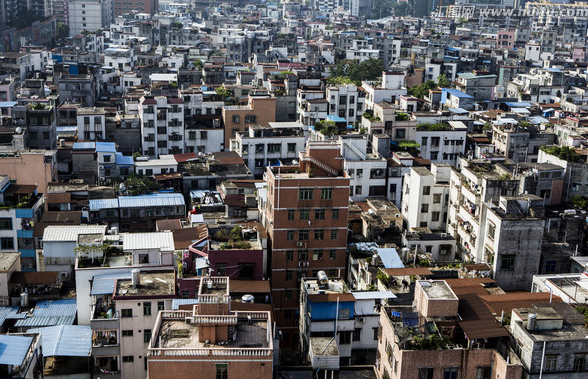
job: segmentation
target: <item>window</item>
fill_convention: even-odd
[[[355,194],[357,195],[361,195],[362,193],[362,186],[356,186],[355,189]]]
[[[0,229],[3,230],[11,230],[12,228],[12,219],[10,218],[1,218],[0,221]]]
[[[574,356],[573,371],[576,372],[582,372],[586,371],[586,367],[585,363],[586,359],[586,354],[575,354]]]
[[[287,231],[287,240],[290,241],[294,240],[294,231]]]
[[[240,117],[237,115],[233,115],[232,118],[232,122],[235,124],[239,124],[240,120]]]
[[[309,238],[309,231],[307,230],[299,230],[298,240],[308,240]]]
[[[380,328],[378,327],[374,327],[373,329],[372,327],[373,333],[373,340],[376,341],[374,340],[379,340],[380,330]]]
[[[331,239],[334,240],[338,239],[338,230],[331,230]]]
[[[286,254],[286,261],[293,261],[293,251],[287,251]]]
[[[158,311],[163,311],[165,309],[165,305],[164,301],[160,301],[157,303],[157,307]]]
[[[0,238],[0,246],[1,250],[9,250],[14,249],[14,242],[12,237],[3,237],[5,238]]]
[[[496,228],[494,223],[490,222],[488,224],[488,228],[487,235],[489,239],[493,241],[495,237],[495,232]]]
[[[443,379],[457,379],[458,377],[458,368],[456,367],[453,367],[449,368],[444,368],[443,375]]]
[[[285,290],[284,295],[286,301],[288,301],[292,300],[292,291],[290,290]]]
[[[419,368],[418,377],[418,379],[433,379],[434,369],[435,368]]]
[[[133,315],[132,309],[122,309],[121,312],[121,317],[125,318],[128,317],[132,317]]]
[[[332,212],[332,219],[335,220],[339,218],[339,210],[337,209],[333,209]]]
[[[440,217],[440,212],[432,212],[432,222],[438,222]]]
[[[313,255],[313,260],[318,261],[323,259],[323,251],[321,250],[314,250]]]
[[[159,134],[163,135],[167,134],[167,128],[165,127],[157,127],[157,134]]]
[[[404,139],[406,134],[406,133],[405,129],[397,129],[396,132],[396,137],[394,138],[400,139]]]
[[[288,218],[286,218],[290,221],[294,220],[295,216],[295,210],[288,210]]]
[[[351,342],[352,333],[351,331],[347,331],[345,332],[339,332],[339,344],[350,344]]]
[[[433,197],[433,203],[441,203],[441,194],[434,194]]]
[[[300,209],[300,220],[309,220],[310,218],[310,214],[309,216],[310,210],[308,209]]]
[[[515,255],[502,255],[501,258],[501,264],[500,269],[503,270],[512,270],[514,269]]]
[[[286,270],[285,273],[285,280],[287,281],[291,281],[293,277],[293,274],[291,270]]]
[[[132,356],[123,356],[123,362],[127,363],[131,363],[134,362],[134,356],[130,355]]]
[[[428,213],[429,207],[429,205],[427,204],[422,204],[421,207],[421,213]]]
[[[311,188],[303,188],[299,189],[299,199],[302,200],[312,200],[313,196],[313,189]]]
[[[299,250],[298,256],[298,260],[301,261],[307,261],[308,259],[308,251],[304,250],[300,251]]]
[[[424,146],[426,146],[428,141],[428,137],[422,137],[421,141],[421,145]]]
[[[557,365],[558,355],[552,354],[554,355],[546,355],[545,358],[545,363],[544,370],[547,372],[551,372],[556,371],[557,367]]]
[[[150,316],[151,314],[151,302],[144,302],[143,304],[143,308],[144,316]]]
[[[363,169],[357,169],[356,173],[356,177],[359,179],[363,177]]]
[[[429,186],[424,186],[423,189],[423,194],[422,192],[423,196],[425,196],[430,195],[430,191],[431,187]]]
[[[133,336],[133,330],[122,330],[122,335],[123,337],[128,336]]]
[[[331,200],[332,198],[332,188],[325,188],[321,189],[321,200]]]
[[[217,266],[217,275],[220,276],[226,276],[226,263],[219,263],[215,266]]]
[[[315,220],[324,220],[325,218],[325,209],[316,209],[315,212]]]
[[[216,363],[216,379],[228,379],[228,364],[224,363]]]
[[[361,328],[355,328],[353,332],[353,341],[360,341],[361,339]]]
[[[296,152],[296,144],[294,143],[288,143],[287,146],[287,151],[290,152]]]
[[[476,375],[476,379],[490,379],[491,371],[491,367],[487,366],[483,367],[477,367]]]
[[[324,238],[324,230],[322,229],[318,229],[314,231],[314,239],[317,240],[323,240]]]
[[[335,260],[337,255],[337,251],[335,250],[330,250],[330,252],[329,256],[331,260]]]
[[[245,118],[245,123],[255,123],[257,122],[257,118],[256,115],[246,115]]]
[[[104,155],[104,162],[110,162],[111,160],[111,156],[109,155]]]
[[[144,343],[149,343],[151,338],[151,333],[152,335],[151,329],[144,329]]]

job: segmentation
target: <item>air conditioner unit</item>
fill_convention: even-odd
[[[361,321],[362,323],[365,322],[365,318],[364,317],[361,317],[358,319],[360,323]]]
[[[303,245],[303,243],[301,242],[297,242],[296,245],[298,247],[302,247]]]

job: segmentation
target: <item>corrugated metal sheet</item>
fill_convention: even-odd
[[[115,143],[111,142],[96,142],[96,151],[99,152],[106,152],[115,153],[116,151]]]
[[[115,209],[119,207],[119,203],[117,198],[112,198],[114,199],[99,199],[91,200],[89,201],[90,211],[98,211],[102,209]]]
[[[181,304],[182,305],[189,305],[198,304],[198,299],[172,299],[172,310],[178,310]]]
[[[335,302],[317,303],[312,303],[309,298],[309,302],[311,317],[312,320],[334,320],[336,316],[337,312],[337,304],[335,299]],[[339,304],[339,319],[354,319],[354,302],[340,301]],[[348,317],[344,317],[347,312],[348,309]]]
[[[149,249],[158,249],[166,251],[171,251],[175,250],[175,246],[173,238],[173,233],[169,231],[165,231],[163,232],[139,233],[127,233],[123,234],[123,250],[127,251]]]
[[[398,297],[395,295],[390,291],[367,291],[365,292],[352,292],[352,293],[356,300],[377,299],[392,299]]]
[[[73,144],[73,149],[76,150],[84,150],[95,149],[95,143],[93,142],[77,142]]]
[[[1,325],[8,319],[21,319],[26,317],[26,314],[19,313],[19,307],[2,306],[1,308],[0,306],[0,325]]]
[[[119,165],[128,165],[133,166],[134,164],[134,160],[132,156],[125,156],[121,153],[117,152],[116,155],[116,164]]]
[[[50,225],[45,228],[43,236],[43,242],[77,242],[79,234],[96,234],[105,233],[107,226],[105,225]]]
[[[33,312],[33,316],[18,320],[15,324],[15,327],[21,327],[25,328],[40,327],[62,325],[72,325],[75,319],[77,311],[76,300],[74,299],[69,299],[65,300],[51,300],[39,301],[35,307]]]
[[[33,337],[27,336],[0,335],[0,364],[17,366],[21,366],[33,341]]]
[[[376,250],[385,268],[404,268],[404,265],[397,252],[396,248],[379,248]]]
[[[185,205],[185,201],[183,195],[178,193],[158,193],[156,194],[145,195],[137,196],[123,196],[119,197],[119,207],[123,208],[138,207],[168,206]]]
[[[131,273],[118,273],[120,274],[95,275],[92,282],[91,295],[100,295],[113,294],[115,284],[117,279],[131,279]]]
[[[478,295],[474,294],[463,294],[459,296],[459,305],[458,312],[462,320],[459,324],[469,340],[475,339],[501,337],[505,337],[509,335],[507,330],[497,322],[495,317],[485,305]]]
[[[32,329],[27,332],[41,333],[41,340],[43,351],[43,356],[49,356],[86,357],[91,355],[92,343],[92,332],[90,326],[72,325],[62,325],[56,326]]]

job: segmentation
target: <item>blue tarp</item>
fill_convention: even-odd
[[[41,342],[43,350],[43,356],[87,357],[91,355],[92,345],[92,332],[90,326],[80,325],[62,325],[56,326],[32,329],[28,332],[41,333]]]
[[[33,341],[33,337],[27,336],[0,335],[0,364],[4,365],[21,366]]]
[[[377,248],[376,251],[382,261],[385,268],[404,268],[404,265],[397,252],[395,248]]]
[[[111,142],[96,142],[96,151],[99,152],[106,152],[115,153],[116,151],[115,143]]]
[[[124,165],[133,166],[134,164],[134,160],[132,156],[124,156],[122,153],[118,152],[116,154],[116,164],[119,165]]]

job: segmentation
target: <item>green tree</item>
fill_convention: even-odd
[[[446,76],[445,74],[440,74],[442,75],[439,75],[437,83],[439,87],[443,88],[447,88],[451,87],[452,83],[451,82]]]
[[[218,87],[215,90],[215,91],[217,95],[222,96],[220,97],[224,100],[222,101],[226,100],[232,96],[232,91],[228,89],[223,85],[224,86]]]
[[[423,98],[430,92],[428,91],[437,87],[437,85],[434,81],[430,80],[425,81],[427,82],[421,84],[421,85],[414,86],[409,89],[407,91],[409,95],[419,98]]]
[[[331,68],[331,77],[344,77],[349,79],[353,83],[359,86],[362,81],[374,81],[380,77],[384,67],[383,60],[371,58],[363,62],[343,60],[338,61],[335,67]]]

